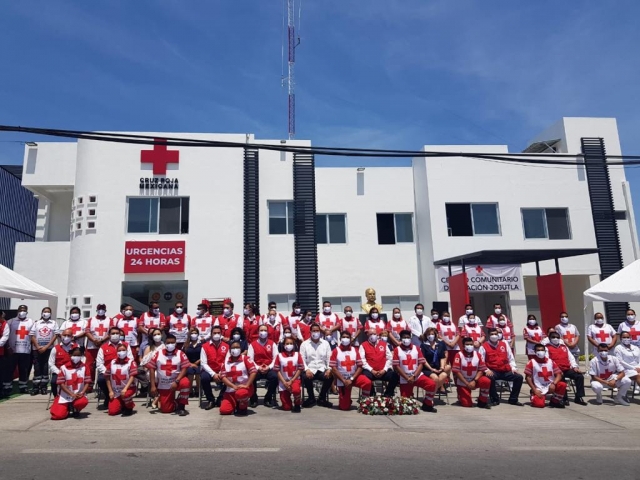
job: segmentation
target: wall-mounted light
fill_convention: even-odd
[[[362,172],[365,171],[365,167],[358,167],[357,170],[358,172]]]
[[[25,145],[31,147],[37,147],[38,144],[35,142],[25,142]]]

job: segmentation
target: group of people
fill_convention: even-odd
[[[31,395],[46,394],[51,381],[51,418],[57,420],[77,415],[88,404],[87,395],[96,384],[104,399],[98,408],[112,415],[133,415],[135,394],[149,395],[160,412],[186,415],[189,398],[202,389],[206,411],[218,407],[220,415],[244,415],[258,404],[256,384],[263,379],[267,390],[262,403],[269,408],[275,406],[277,392],[282,410],[296,413],[316,405],[330,407],[329,392],[337,393],[339,410],[350,410],[354,386],[366,398],[376,386],[384,389],[384,395],[409,397],[422,389],[422,411],[435,413],[434,396],[455,384],[459,406],[473,407],[472,392],[477,391],[476,406],[487,409],[502,403],[497,389],[500,381],[510,384],[508,404],[522,407],[519,397],[524,381],[530,388],[531,406],[564,408],[569,403],[566,380],[574,382],[574,403],[585,405],[584,376],[577,364],[580,334],[563,311],[556,326],[544,331],[534,315],[529,315],[523,332],[529,361],[521,375],[514,359],[515,334],[513,325],[498,303],[484,325],[468,304],[463,315],[455,323],[448,312],[431,311],[427,316],[423,304],[416,304],[413,317],[405,320],[397,307],[385,322],[377,308],[371,308],[362,324],[348,305],[340,315],[325,301],[319,314],[303,311],[297,302],[287,314],[278,312],[276,303],[270,303],[267,314],[261,316],[254,304],[245,304],[241,314],[234,313],[234,304],[226,299],[222,315],[212,315],[207,304],[199,304],[195,316],[188,315],[181,301],[176,303],[171,314],[164,316],[156,302],[150,302],[148,311],[136,318],[132,305],[123,304],[118,314],[109,318],[105,304],[98,305],[95,316],[82,319],[80,308],[71,307],[68,318],[58,328],[49,308],[43,308],[39,320],[30,319],[27,306],[19,306],[17,317],[7,321],[0,317],[0,367],[4,396],[11,393],[14,373],[17,368],[19,392],[28,393],[28,380],[33,368]],[[617,389],[616,404],[629,405],[625,395],[640,371],[640,325],[630,309],[626,319],[615,331],[598,312],[587,333],[595,355],[588,366],[592,389],[599,404],[604,390]]]

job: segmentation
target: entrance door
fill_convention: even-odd
[[[494,313],[494,304],[499,302],[502,306],[504,315],[505,314],[511,319],[509,299],[508,293],[504,292],[494,292],[472,293],[470,291],[470,302],[473,306],[475,314],[480,317],[480,318],[484,326],[488,317]]]
[[[130,303],[134,308],[135,315],[138,316],[144,312],[148,311],[148,304],[153,301],[158,302],[160,306],[160,311],[166,315],[173,313],[173,307],[176,302],[181,301],[188,309],[188,281],[184,280],[178,281],[126,281],[122,283],[122,303]]]

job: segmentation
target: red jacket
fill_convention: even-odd
[[[226,342],[220,341],[219,345],[217,346],[210,341],[208,341],[202,345],[202,350],[206,356],[206,364],[216,373],[220,373],[226,356],[229,351],[229,346]]]
[[[565,344],[561,344],[555,347],[550,343],[547,347],[548,354],[550,359],[553,360],[560,370],[565,371],[572,369],[570,360],[569,359],[569,355],[573,355],[569,351]]]
[[[364,358],[369,366],[374,370],[378,371],[385,369],[387,358],[388,344],[383,341],[378,341],[374,346],[370,341],[366,340],[360,347],[364,353]]]

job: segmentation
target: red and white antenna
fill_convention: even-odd
[[[296,48],[300,43],[300,37],[296,33],[296,27],[300,28],[301,10],[301,4],[302,0],[298,0],[298,4],[296,9],[296,0],[286,0],[287,4],[287,11],[286,15],[287,23],[288,64],[288,76],[283,78],[283,86],[286,84],[288,88],[288,130],[289,140],[295,137],[296,128],[295,109],[296,111],[295,98],[295,52]],[[296,23],[296,12],[298,16],[298,20]],[[283,61],[284,59],[284,46],[283,48]]]

